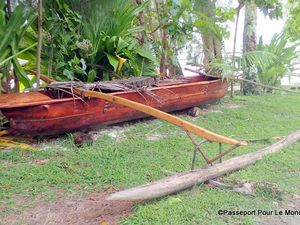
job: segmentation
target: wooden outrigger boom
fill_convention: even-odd
[[[107,101],[125,106],[152,116],[159,119],[164,120],[198,136],[213,142],[216,142],[226,144],[236,145],[243,146],[248,144],[246,142],[240,141],[227,137],[220,135],[188,122],[173,115],[143,104],[139,103],[120,97],[94,91],[90,91],[79,89],[75,89],[77,93],[84,97],[90,97],[99,98]]]

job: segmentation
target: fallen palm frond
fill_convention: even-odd
[[[4,130],[0,131],[0,136],[3,136],[9,133],[7,130]]]
[[[0,138],[0,148],[20,148],[26,150],[32,151],[36,151],[39,150],[27,144],[16,142],[11,140],[7,138]]]

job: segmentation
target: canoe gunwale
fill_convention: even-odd
[[[3,109],[8,109],[26,107],[42,105],[46,105],[64,102],[72,101],[77,100],[81,100],[81,98],[76,96],[72,97],[60,98],[52,98],[46,94],[48,92],[46,91],[40,91],[35,93],[37,94],[38,93],[42,96],[46,96],[44,97],[49,99],[46,100],[34,101],[34,98],[32,98],[32,102],[21,103],[12,105],[13,104],[1,104],[1,101],[0,104],[0,110]],[[175,89],[181,87],[186,87],[194,85],[208,85],[219,82],[225,82],[220,79],[213,80],[207,81],[203,81],[189,82],[189,77],[186,81],[186,83],[177,84],[173,85],[160,86],[156,87],[151,87],[146,90],[151,91],[153,91],[165,89]],[[135,90],[129,90],[127,91],[120,91],[109,93],[111,95],[132,94],[138,92]],[[28,94],[32,92],[27,92],[24,94]],[[16,95],[20,95],[25,93],[20,93]]]
[[[148,117],[147,113],[141,112],[122,105],[98,98],[86,96],[85,99],[68,97],[59,99],[52,99],[48,92],[31,92],[33,93],[14,94],[6,98],[0,95],[0,108],[2,112],[10,122],[11,131],[15,131],[33,136],[50,136],[68,132],[72,132],[77,130],[103,126],[141,118]],[[154,95],[162,98],[161,102],[147,92],[139,92],[134,90],[109,93],[110,98],[119,97],[130,100],[137,103],[150,106],[165,112],[171,112],[210,103],[225,96],[228,88],[228,83],[224,80],[219,79],[208,81],[199,80],[202,78],[194,77],[186,83],[173,85],[169,85],[149,88],[148,90],[153,92]],[[6,108],[2,107],[1,102],[1,96],[7,103],[22,102],[18,106],[14,105]],[[30,102],[31,99],[36,99],[36,102]]]

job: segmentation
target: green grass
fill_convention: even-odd
[[[49,201],[62,196],[58,194],[62,189],[68,194],[64,196],[79,195],[100,191],[105,187],[110,186],[122,189],[153,181],[179,171],[186,171],[190,169],[193,146],[182,130],[170,124],[157,120],[147,120],[142,123],[123,124],[125,138],[119,141],[105,134],[100,137],[92,147],[88,146],[79,149],[74,145],[70,136],[66,136],[53,140],[41,140],[39,147],[43,150],[39,152],[26,152],[19,150],[4,151],[0,152],[0,205],[4,205],[5,209],[0,212],[0,219],[13,213],[17,213],[38,202],[37,197],[42,196],[43,201]],[[121,224],[256,224],[257,217],[224,217],[217,214],[218,209],[267,209],[275,207],[274,203],[282,200],[290,194],[299,194],[300,182],[299,176],[300,170],[300,145],[298,144],[279,152],[268,156],[254,165],[223,177],[227,181],[238,180],[254,182],[268,182],[276,184],[281,191],[279,195],[273,196],[268,189],[258,189],[256,197],[244,196],[228,190],[210,189],[205,185],[201,185],[193,191],[187,191],[171,196],[152,201],[136,206],[133,214],[128,218],[122,220]],[[300,127],[300,97],[295,95],[265,95],[245,97],[238,96],[233,100],[226,98],[222,100],[222,104],[211,106],[210,109],[220,110],[224,113],[210,113],[201,115],[196,118],[180,115],[185,119],[215,132],[238,139],[260,139],[268,137],[287,135]],[[240,148],[224,159],[260,149],[269,143],[257,142],[246,147]],[[204,148],[210,157],[217,153],[217,146],[206,144]],[[36,165],[32,163],[32,159],[50,159],[45,165]],[[151,135],[163,135],[159,140],[146,140]],[[198,156],[196,166],[200,167],[204,165],[204,161]],[[238,104],[240,108],[228,109],[227,104]],[[21,204],[17,204],[20,198],[25,199]]]

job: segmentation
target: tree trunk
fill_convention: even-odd
[[[9,62],[8,66],[7,64],[4,70],[4,75],[5,73],[4,77],[6,78],[6,82],[2,83],[4,84],[4,89],[6,93],[10,93],[12,92],[11,81],[13,78],[10,73],[11,69],[11,65]]]
[[[133,188],[115,193],[109,196],[107,200],[145,200],[157,198],[178,192],[194,186],[195,185],[234,171],[238,170],[247,166],[254,164],[261,159],[266,155],[274,153],[286,147],[299,141],[300,139],[300,130],[297,131],[289,135],[280,141],[270,146],[258,151],[235,157],[218,164],[212,166],[207,168],[185,173],[181,173],[165,178],[161,180],[157,181]]]
[[[9,18],[11,16],[12,12],[12,4],[11,0],[7,0],[6,3],[7,11]]]
[[[245,18],[244,23],[243,44],[243,52],[244,54],[256,50],[256,41],[257,19],[257,7],[255,1],[256,0],[247,0],[245,3]],[[243,69],[244,77],[244,78],[250,80],[254,81],[258,81],[257,72],[257,68],[253,65],[249,64]],[[243,83],[243,90],[242,90],[244,94],[258,94],[259,90],[255,85],[249,83],[245,83],[244,85]]]
[[[214,59],[222,59],[222,39],[212,32],[208,31],[210,30],[206,30],[201,32],[201,35],[203,47],[204,56],[203,63],[204,66],[206,71],[209,71],[209,66],[210,62]],[[213,21],[216,21],[216,17],[215,12],[216,7],[215,2],[217,1],[211,0],[198,0],[196,4],[196,10],[198,10],[202,13],[209,19]]]
[[[178,58],[178,53],[175,49],[171,47],[169,50],[172,55],[168,57],[168,68],[169,76],[172,77],[178,78],[183,76],[183,72],[180,64]],[[173,60],[172,58],[173,56]]]
[[[238,28],[239,18],[241,7],[238,7],[236,17],[235,25],[234,40],[233,46],[232,63],[234,67],[235,64],[235,58],[236,48],[237,36],[237,32]],[[234,94],[234,80],[231,80],[230,83],[231,90],[230,93],[230,97],[233,98]]]
[[[141,45],[143,45],[145,42],[146,35],[145,26],[144,11],[142,11],[137,15],[138,23],[139,21],[139,26],[144,27],[144,30],[138,33],[138,40],[139,40]],[[143,0],[135,0],[135,1],[137,5],[141,5],[143,2]]]
[[[42,40],[42,6],[42,0],[38,0],[38,41],[36,62],[37,72],[37,88],[41,87],[40,86],[40,82],[41,64],[41,58]]]
[[[146,14],[147,24],[149,28],[150,32],[151,30],[150,34],[152,38],[153,43],[154,42],[157,42],[157,37],[156,33],[157,29],[153,27],[152,15],[151,13],[153,9],[152,9],[151,5],[149,6],[147,6],[146,10]]]
[[[168,36],[166,31],[164,27],[163,28],[163,23],[161,17],[160,7],[164,4],[164,2],[160,3],[156,0],[154,0],[157,16],[158,24],[159,22],[161,43],[160,60],[160,75],[163,79],[167,74],[167,52],[168,40]]]
[[[19,93],[20,91],[20,86],[19,79],[16,74],[14,70],[11,72],[13,72],[14,82],[14,92]]]

